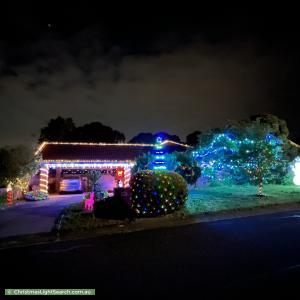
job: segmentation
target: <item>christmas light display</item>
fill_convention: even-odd
[[[213,135],[211,142],[207,145],[199,148],[198,151],[193,151],[192,154],[198,161],[202,171],[202,176],[206,177],[210,180],[223,181],[231,181],[231,183],[243,183],[250,182],[262,185],[263,182],[271,182],[279,179],[287,170],[287,163],[283,151],[283,144],[282,140],[268,133],[264,138],[251,139],[249,138],[238,138],[231,134],[227,133]]]
[[[162,139],[161,137],[157,137],[156,143],[154,149],[154,154],[153,169],[156,170],[165,170],[167,169],[165,159],[165,152],[163,144]]]
[[[60,161],[50,161],[44,160],[43,166],[40,170],[40,182],[39,186],[41,192],[46,193],[48,192],[48,175],[49,169],[54,169],[58,168],[65,169],[77,169],[92,170],[99,169],[112,170],[116,169],[118,170],[122,170],[122,178],[123,176],[122,185],[128,188],[131,174],[131,169],[135,163],[131,161],[125,162],[89,161],[66,161],[68,160],[63,161],[59,160]]]
[[[40,168],[40,177],[39,182],[40,180],[39,187],[40,192],[44,193],[48,193],[48,174],[49,170],[48,167],[43,166],[43,167]]]
[[[39,201],[48,199],[48,193],[39,191],[31,191],[33,192],[29,192],[25,193],[25,199],[29,201]]]
[[[135,174],[132,178],[130,186],[131,186],[131,194],[132,208],[138,216],[146,216],[150,217],[162,215],[170,213],[182,207],[187,199],[187,184],[182,176],[174,172],[152,170],[154,171],[147,170],[145,171],[141,171]]]
[[[39,154],[47,145],[72,145],[77,146],[75,145],[88,146],[117,146],[117,147],[121,146],[129,147],[127,146],[142,147],[155,147],[155,144],[135,143],[95,143],[89,142],[91,143],[83,142],[42,142],[35,153],[35,155]],[[169,140],[166,140],[162,142],[162,145],[169,144],[173,144],[181,146],[188,148],[191,146],[184,144]]]
[[[129,187],[130,180],[131,176],[131,169],[129,168],[125,168],[124,183],[124,187]]]
[[[292,169],[294,173],[293,183],[298,186],[300,186],[300,157],[297,157],[294,162],[294,164],[292,168]]]
[[[44,160],[44,165],[49,168],[69,168],[73,169],[74,168],[79,169],[83,169],[104,168],[112,168],[125,167],[123,168],[130,167],[130,168],[134,165],[133,161],[124,162],[120,162],[94,161],[82,161],[84,160],[78,161],[58,160],[54,161],[50,161]]]

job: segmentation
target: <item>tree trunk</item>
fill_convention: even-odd
[[[263,184],[262,180],[259,181],[258,190],[258,196],[263,196]]]

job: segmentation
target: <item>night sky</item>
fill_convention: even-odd
[[[10,5],[1,9],[0,48],[0,147],[7,144],[28,143],[38,138],[40,128],[46,125],[48,120],[57,116],[72,117],[77,125],[97,121],[125,133],[127,141],[139,132],[167,131],[171,134],[178,134],[184,141],[186,135],[195,130],[204,130],[222,125],[229,119],[238,119],[259,113],[272,113],[287,120],[293,140],[300,135],[298,117],[299,111],[296,107],[299,100],[299,36],[297,12],[295,8],[271,10],[258,8],[237,10],[230,8],[218,10],[194,7],[163,10],[159,7],[154,7],[112,8],[91,6],[91,1],[81,1],[82,5],[76,5],[71,1],[40,1],[35,3],[28,1],[9,1]]]

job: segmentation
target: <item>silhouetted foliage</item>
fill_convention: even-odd
[[[119,194],[118,189],[115,190],[115,195],[112,197],[108,197],[101,201],[96,201],[94,204],[94,213],[95,217],[99,218],[110,219],[118,219],[120,220],[129,219],[131,222],[134,218],[134,212],[131,208],[131,204],[126,197],[123,197],[122,194],[126,189],[122,188]],[[128,188],[128,195],[127,195],[130,201],[130,191]]]
[[[254,121],[260,124],[264,125],[268,125],[270,129],[270,133],[277,137],[282,138],[287,138],[289,135],[289,129],[288,129],[286,121],[277,117],[277,116],[270,114],[263,114],[259,115],[254,115],[250,117],[250,121]]]
[[[196,130],[198,131],[195,131],[191,133],[186,136],[186,144],[193,146],[195,146],[199,144],[199,140],[200,136],[202,133],[203,132]]]
[[[138,144],[142,143],[151,144],[155,142],[154,137],[155,136],[151,133],[139,133],[139,134],[132,138],[129,142],[130,143],[140,143]]]
[[[76,128],[72,118],[65,118],[65,119],[59,116],[58,117],[54,119],[50,119],[50,120],[47,125],[41,129],[40,134],[39,142],[48,141],[72,141],[74,140],[75,130]]]
[[[158,132],[154,134],[150,133],[140,133],[132,138],[129,142],[130,143],[138,143],[155,144],[158,136],[162,137],[162,140],[171,140],[177,142],[181,142],[179,137],[176,135],[171,135],[165,132]]]
[[[99,122],[94,122],[78,127],[76,127],[72,119],[73,118],[67,118],[57,117],[56,119],[52,119],[48,122],[47,126],[41,129],[40,135],[39,142],[45,141],[49,141],[88,142],[97,142],[116,143],[125,141],[125,135],[117,130],[114,130],[110,127],[103,124]]]

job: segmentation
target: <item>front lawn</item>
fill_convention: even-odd
[[[287,203],[295,203],[300,202],[300,187],[293,185],[266,185],[264,188],[264,193],[268,196],[264,197],[256,197],[257,187],[248,185],[236,186],[225,186],[217,186],[201,187],[190,190],[188,200],[185,209],[188,214],[193,214],[209,212],[214,212],[230,210],[237,210],[241,209],[254,208]]]
[[[296,203],[300,203],[300,187],[280,185],[266,185],[263,192],[268,196],[264,197],[256,197],[257,189],[255,186],[242,186],[212,186],[193,189],[189,190],[189,196],[184,208],[170,215],[154,218],[145,218],[137,219],[139,224],[145,224],[150,221],[154,220],[162,225],[170,219],[179,220],[184,216],[207,213],[214,213],[228,211],[236,211],[246,209],[253,209],[281,204]],[[85,212],[83,206],[83,202],[71,205],[69,208],[65,209],[59,230],[61,232],[76,232],[91,231],[102,228],[109,228],[119,226],[123,226],[130,223],[129,220],[120,220],[100,218],[96,218],[93,213]]]

